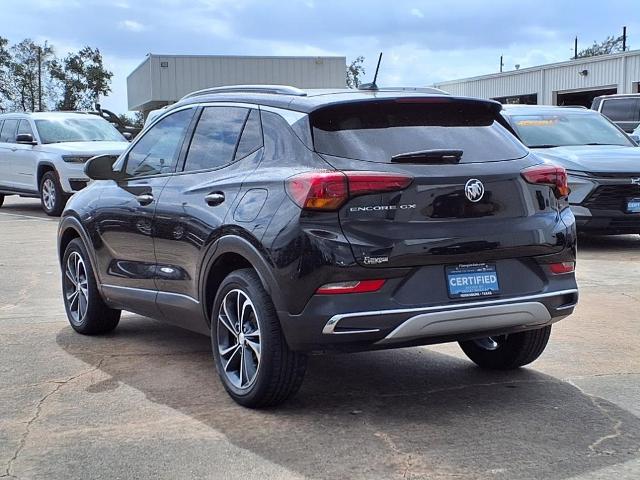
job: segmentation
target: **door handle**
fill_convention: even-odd
[[[216,206],[224,202],[225,198],[224,194],[221,192],[215,192],[209,194],[205,196],[205,200],[208,205],[211,206]]]
[[[135,196],[136,200],[143,206],[148,205],[153,202],[154,198],[152,194],[146,193]]]

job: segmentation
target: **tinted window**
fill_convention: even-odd
[[[223,166],[232,162],[240,134],[248,114],[248,110],[243,108],[223,107],[205,107],[196,128],[188,152],[184,171],[190,171],[215,168]]]
[[[167,116],[154,125],[133,147],[127,155],[126,172],[129,176],[137,176],[150,175],[174,172],[184,138],[193,115],[193,109],[189,108]]]
[[[17,135],[24,134],[28,134],[32,136],[33,138],[33,131],[28,121],[26,120],[21,120],[18,127],[17,134]]]
[[[598,144],[631,146],[631,141],[617,128],[598,113],[563,114],[563,113],[551,115],[518,115],[511,117],[514,128],[524,144],[532,148],[539,147],[547,147]]]
[[[61,117],[35,121],[36,129],[38,130],[42,143],[46,144],[50,143],[67,142],[102,141],[127,141],[108,121],[93,115],[77,115],[73,117]]]
[[[613,121],[637,121],[638,119],[640,104],[638,100],[633,98],[623,98],[621,99],[605,99],[602,104],[601,113],[605,115]]]
[[[393,156],[405,153],[436,149],[463,150],[462,163],[506,160],[525,156],[528,151],[497,121],[495,109],[483,103],[457,102],[426,103],[418,99],[403,99],[396,101],[365,102],[327,107],[312,113],[311,118],[314,146],[317,151],[331,155],[377,162],[390,162]]]
[[[9,119],[5,120],[2,126],[2,130],[0,132],[0,142],[11,143],[15,143],[16,132],[18,124],[18,120]]]
[[[242,131],[241,138],[236,151],[235,160],[243,158],[249,155],[262,147],[263,141],[260,115],[259,111],[254,109],[251,112]]]

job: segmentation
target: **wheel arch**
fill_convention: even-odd
[[[212,305],[219,286],[226,276],[233,271],[244,268],[252,268],[257,274],[263,286],[271,298],[277,310],[284,304],[281,292],[277,284],[270,265],[258,248],[245,238],[234,235],[229,235],[217,240],[211,247],[205,259],[199,284],[199,291],[206,319],[209,324]]]
[[[97,268],[97,261],[93,247],[89,237],[81,223],[75,216],[66,216],[61,221],[58,230],[58,257],[61,267],[63,261],[64,253],[68,245],[73,239],[78,238],[82,241],[88,254],[92,269],[96,277],[96,282],[98,286],[98,290],[102,291],[99,275],[99,271]]]
[[[42,178],[46,172],[50,171],[57,172],[55,165],[49,161],[42,161],[37,165],[36,179],[37,183],[36,185],[39,192],[41,183]]]

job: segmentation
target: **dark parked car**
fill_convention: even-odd
[[[602,234],[629,234],[640,233],[640,149],[622,130],[601,114],[588,109],[546,106],[514,106],[507,106],[502,112],[521,141],[540,157],[563,167],[567,170],[571,192],[569,200],[580,231]]]
[[[241,405],[254,407],[278,404],[296,392],[303,380],[307,352],[333,350],[354,351],[458,341],[469,358],[485,369],[511,369],[533,362],[545,349],[553,323],[571,314],[579,298],[575,278],[575,223],[567,202],[568,186],[563,168],[541,162],[507,131],[497,102],[447,96],[433,91],[375,90],[302,91],[288,86],[218,88],[191,94],[159,115],[115,163],[108,157],[96,157],[87,164],[86,173],[96,181],[70,199],[59,228],[59,250],[65,306],[72,327],[82,334],[99,334],[115,329],[123,309],[160,319],[209,335],[219,376],[230,395]]]

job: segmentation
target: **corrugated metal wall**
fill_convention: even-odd
[[[151,96],[150,86],[151,82],[150,63],[148,58],[142,63],[127,77],[127,94],[129,110],[132,110],[132,105],[138,105],[150,100]]]
[[[239,84],[282,84],[295,86],[301,88],[339,88],[345,86],[346,57],[249,57],[215,56],[174,56],[150,55],[127,79],[129,109],[143,109],[147,106],[159,103],[173,103],[189,92],[210,87]]]
[[[640,50],[622,54],[594,57],[589,59],[552,64],[520,70],[436,84],[435,86],[453,94],[487,98],[534,94],[538,94],[538,103],[554,104],[554,93],[571,91],[592,90],[607,88],[617,88],[618,93],[637,93],[637,84],[640,80]],[[580,75],[580,72],[587,69],[588,75]]]

